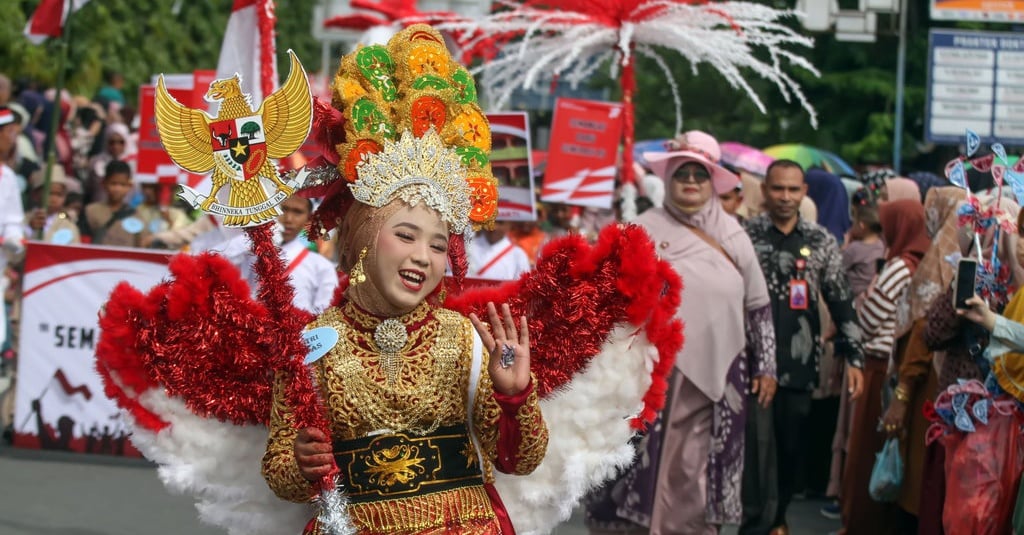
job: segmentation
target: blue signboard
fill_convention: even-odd
[[[1024,33],[963,31],[932,28],[929,33],[929,64],[926,109],[925,139],[930,142],[960,144],[967,128],[977,133],[986,144],[999,141],[1006,145],[1024,145]]]

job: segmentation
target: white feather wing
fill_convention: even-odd
[[[635,326],[620,323],[609,335],[601,350],[583,371],[577,374],[565,389],[541,401],[541,408],[549,433],[549,445],[544,459],[534,472],[527,476],[496,475],[495,484],[519,535],[540,535],[550,533],[553,528],[570,517],[574,508],[588,492],[615,476],[618,469],[627,466],[633,461],[634,451],[628,442],[635,432],[630,426],[630,418],[638,413],[643,404],[642,399],[651,384],[651,373],[658,358],[657,350]]]
[[[195,415],[178,398],[170,398],[160,389],[150,389],[138,397],[141,404],[171,425],[156,433],[134,424],[133,443],[146,457],[159,465],[158,473],[165,486],[172,492],[194,496],[201,521],[224,528],[230,535],[277,535],[300,532],[314,512],[311,506],[284,501],[275,496],[261,476],[261,462],[268,435],[267,427],[260,425],[241,426]],[[131,415],[126,412],[126,417],[133,424]]]

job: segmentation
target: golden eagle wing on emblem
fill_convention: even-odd
[[[273,158],[283,158],[293,153],[304,143],[309,132],[312,118],[312,99],[309,83],[305,72],[294,53],[289,50],[291,69],[287,80],[282,86],[263,101],[257,113],[263,120],[268,157]]]
[[[166,151],[179,166],[194,173],[204,173],[214,168],[214,161],[211,142],[210,117],[202,111],[189,108],[179,103],[166,89],[163,76],[160,75],[156,89],[155,102],[156,121],[161,141]]]

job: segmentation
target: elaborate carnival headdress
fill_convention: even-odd
[[[427,25],[413,25],[395,35],[386,46],[375,45],[362,47],[343,58],[333,86],[333,110],[318,102],[314,126],[328,162],[335,164],[337,173],[314,173],[304,186],[309,195],[326,195],[326,200],[314,216],[311,232],[314,236],[334,227],[353,200],[379,208],[398,198],[413,206],[421,202],[440,213],[455,238],[493,222],[497,208],[497,182],[492,174],[489,157],[491,142],[489,125],[479,105],[473,76],[452,58],[440,33]]]

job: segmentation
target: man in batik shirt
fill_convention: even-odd
[[[837,328],[835,341],[836,356],[845,358],[847,379],[851,397],[858,396],[862,388],[863,356],[857,319],[852,306],[852,293],[842,267],[842,258],[835,238],[824,228],[799,216],[798,208],[807,190],[803,171],[798,163],[787,160],[777,160],[770,167],[762,185],[766,212],[745,222],[768,285],[777,343],[777,367],[778,389],[771,408],[760,411],[754,402],[748,414],[746,466],[743,485],[744,523],[741,533],[787,535],[786,513],[797,483],[793,462],[802,457],[801,446],[806,439],[805,427],[811,404],[811,393],[817,386],[819,361],[823,346],[819,312],[823,299]],[[775,492],[773,479],[777,479],[777,502],[773,499]]]

